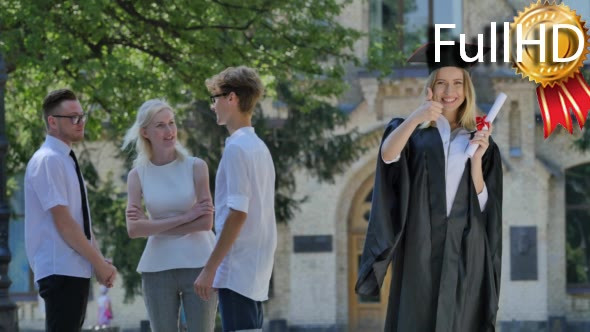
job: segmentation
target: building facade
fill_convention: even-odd
[[[573,149],[573,141],[581,135],[576,128],[573,137],[560,127],[549,139],[544,139],[535,92],[535,85],[516,76],[507,65],[474,68],[473,75],[481,110],[485,112],[498,92],[506,92],[508,98],[494,124],[494,138],[502,153],[504,180],[502,277],[498,325],[502,331],[590,331],[590,243],[590,198],[583,198],[583,176],[590,178],[590,154]],[[270,330],[322,330],[377,331],[382,329],[387,305],[388,289],[387,279],[379,297],[360,297],[353,291],[367,227],[378,147],[385,126],[391,118],[408,116],[423,100],[422,91],[427,71],[420,67],[398,68],[394,74],[381,80],[360,68],[349,68],[348,77],[350,89],[339,101],[341,105],[353,105],[347,128],[357,128],[366,151],[330,184],[319,183],[304,172],[297,174],[297,198],[308,197],[290,222],[278,225],[279,236],[272,282],[271,298],[265,305],[266,322]],[[363,61],[367,60],[374,30],[386,31],[396,24],[404,26],[400,49],[410,53],[412,42],[425,37],[427,23],[456,23],[457,29],[472,37],[485,30],[489,23],[509,21],[530,2],[526,1],[460,0],[441,1],[425,0],[354,0],[349,3],[341,15],[341,23],[368,34],[355,45],[354,53]],[[139,322],[148,318],[140,295],[131,303],[123,303],[123,291],[116,287],[111,293],[116,313],[114,324],[128,328],[139,327]],[[21,326],[38,326],[43,317],[36,300],[29,295],[18,302]],[[119,171],[124,167],[115,161],[116,147],[96,145],[100,172]],[[583,19],[590,20],[590,4],[572,1]],[[87,322],[94,323],[95,302],[90,303]]]
[[[498,326],[503,331],[590,331],[590,285],[588,277],[588,238],[590,226],[590,199],[574,187],[585,184],[576,175],[589,176],[590,154],[575,150],[573,141],[581,135],[577,127],[573,136],[561,127],[548,139],[543,139],[543,131],[534,84],[517,76],[509,66],[499,64],[473,69],[472,74],[481,110],[486,113],[498,92],[506,93],[508,98],[494,124],[494,139],[501,150],[504,177],[502,274]],[[281,249],[277,254],[274,283],[275,292],[267,307],[270,319],[282,319],[293,330],[332,328],[353,331],[377,331],[382,329],[385,316],[389,291],[387,279],[379,297],[361,297],[353,292],[367,227],[378,147],[385,126],[393,117],[407,117],[423,100],[422,90],[428,71],[419,67],[398,68],[392,76],[379,80],[369,73],[357,70],[350,80],[351,90],[340,101],[357,105],[351,113],[348,128],[356,128],[361,132],[367,151],[331,184],[320,184],[302,173],[298,178],[296,196],[308,198],[294,219],[281,227]],[[525,1],[485,1],[431,1],[418,1],[403,15],[405,19],[404,32],[410,41],[416,32],[424,33],[428,18],[428,9],[433,8],[432,23],[455,23],[469,38],[485,31],[491,22],[509,22],[531,2]],[[381,14],[382,29],[386,29],[384,15],[408,6],[408,1],[354,1],[343,14],[342,22],[369,34]],[[572,6],[585,20],[590,20],[590,5],[571,0]],[[357,43],[356,55],[362,58],[371,42],[368,38]],[[442,15],[439,7],[443,4],[449,8]],[[584,251],[585,260],[578,257]]]

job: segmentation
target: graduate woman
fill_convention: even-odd
[[[475,93],[466,64],[459,55],[459,46],[441,46],[441,62],[434,62],[434,43],[421,47],[408,61],[428,63],[430,74],[424,87],[424,102],[405,119],[397,118],[391,121],[385,131],[378,157],[370,220],[356,288],[358,294],[377,295],[390,262],[392,263],[392,275],[385,331],[494,331],[500,285],[501,247],[502,171],[499,150],[491,138],[492,126],[487,130],[476,130]],[[471,159],[465,152],[470,142],[479,146]]]

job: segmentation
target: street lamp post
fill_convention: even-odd
[[[8,244],[9,235],[8,231],[9,229],[10,207],[6,195],[6,165],[5,160],[8,144],[5,128],[5,114],[4,95],[7,76],[6,68],[2,54],[0,54],[0,332],[18,331],[18,320],[16,307],[15,303],[11,301],[9,294],[9,288],[12,283],[8,275],[8,267],[11,259],[11,255]]]

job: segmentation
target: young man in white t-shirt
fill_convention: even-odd
[[[263,92],[263,86],[257,73],[251,68],[241,66],[228,68],[206,81],[207,87],[211,94],[212,110],[216,113],[218,125],[225,125],[231,135],[226,140],[225,147],[216,176],[215,203],[216,208],[215,223],[217,242],[211,256],[195,282],[195,292],[204,299],[209,299],[214,288],[218,290],[220,312],[224,331],[261,331],[263,321],[262,302],[268,299],[269,282],[271,277],[277,238],[274,205],[275,172],[271,155],[265,143],[256,135],[251,123],[252,113]]]
[[[46,331],[80,331],[84,320],[89,293],[90,279],[93,269],[99,283],[111,288],[118,270],[102,256],[91,228],[91,222],[85,184],[75,155],[72,149],[72,144],[83,140],[86,115],[73,92],[66,89],[51,91],[43,100],[43,109],[47,132],[45,143],[37,150],[28,163],[25,175],[25,242],[27,257],[34,274],[35,280],[39,286],[39,294],[45,300]]]

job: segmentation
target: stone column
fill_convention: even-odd
[[[376,114],[378,119],[381,120],[383,114],[378,114],[377,109],[377,97],[379,90],[379,83],[377,79],[373,77],[367,77],[365,78],[360,78],[359,81],[362,91],[364,98],[367,102],[368,112],[371,114]]]

